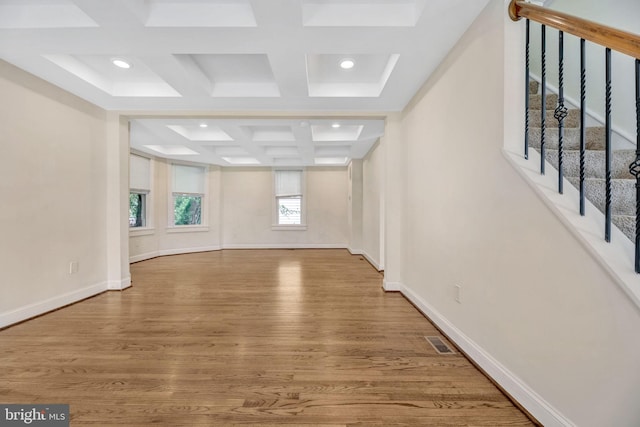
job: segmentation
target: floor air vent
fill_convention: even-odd
[[[448,345],[444,343],[440,337],[436,336],[425,336],[426,340],[430,343],[439,354],[454,354],[454,352]]]

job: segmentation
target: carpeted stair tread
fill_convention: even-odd
[[[612,195],[612,204],[611,209],[612,215],[623,215],[634,216],[636,211],[635,206],[635,196],[636,192],[635,185],[635,180],[621,179],[611,179]],[[586,198],[592,202],[601,212],[604,212],[605,204],[605,180],[600,178],[586,178],[584,181]],[[579,188],[579,177],[567,177],[574,187]]]
[[[613,152],[611,164],[612,178],[617,179],[634,179],[629,171],[629,165],[635,158],[635,150],[619,150]],[[585,150],[585,178],[605,178],[605,161],[606,153],[603,151],[589,150]],[[575,150],[564,150],[563,155],[563,171],[565,177],[579,177],[580,165],[580,152]],[[545,159],[557,169],[558,157],[558,149],[545,149]]]
[[[605,150],[605,140],[604,127],[592,127],[586,129],[585,135],[586,139],[585,148],[589,150]],[[563,147],[568,150],[578,150],[580,145],[580,129],[572,128],[564,129],[564,136]],[[554,128],[547,128],[545,134],[545,147],[551,149],[557,149],[558,145],[558,127]],[[531,147],[538,149],[540,146],[541,127],[533,127],[529,129],[529,143]]]
[[[541,94],[531,94],[529,102],[530,110],[539,112],[541,108]],[[547,94],[546,101],[545,105],[547,110],[553,110],[556,108],[558,101],[558,95],[554,94]]]
[[[628,170],[629,165],[635,158],[635,150],[617,150],[612,153],[612,202],[611,207],[612,223],[624,233],[631,241],[635,241],[636,203],[636,193],[635,182]],[[605,206],[605,127],[587,127],[585,131],[585,197],[603,213]],[[579,177],[580,115],[580,109],[570,109],[564,123],[565,127],[563,145],[564,150],[563,163],[564,176],[574,187],[579,188]],[[545,148],[545,158],[553,167],[557,169],[558,151],[558,122],[554,116],[558,98],[556,94],[548,92],[545,104]],[[541,95],[539,94],[540,84],[532,80],[529,85],[530,96],[529,127],[529,146],[539,152],[541,140]]]
[[[539,89],[539,82],[538,82],[534,80],[530,80],[529,85],[529,93],[532,94],[537,94]]]
[[[580,124],[580,111],[577,109],[569,109],[568,114],[564,121],[565,128],[579,128]],[[541,127],[541,110],[531,110],[529,116],[530,128],[537,127],[537,128]],[[545,122],[547,128],[558,128],[558,120],[554,116],[554,110],[546,110],[546,115]]]

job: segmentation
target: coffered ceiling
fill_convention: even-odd
[[[0,0],[0,58],[5,60],[103,108],[125,112],[132,117],[132,147],[157,155],[226,165],[243,164],[276,165],[282,163],[318,164],[321,158],[362,158],[383,132],[383,125],[372,119],[403,108],[481,10],[488,0]],[[113,60],[125,61],[129,68],[117,68]],[[194,152],[190,154],[169,154],[181,151],[177,147]],[[341,128],[330,127],[340,121]]]
[[[164,119],[133,119],[131,125],[132,148],[162,157],[185,160],[196,159],[200,162],[229,166],[344,166],[352,159],[362,159],[384,132],[384,121],[380,119],[299,119],[251,118],[233,119],[194,118]]]

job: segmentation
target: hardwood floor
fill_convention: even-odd
[[[71,425],[262,426],[464,426],[534,425],[497,388],[457,351],[454,355],[438,355],[423,336],[441,334],[400,294],[381,291],[381,275],[360,257],[341,250],[215,251],[159,258],[131,265],[133,287],[123,292],[109,292],[0,332],[0,403],[70,403]]]

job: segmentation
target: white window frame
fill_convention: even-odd
[[[277,231],[303,231],[307,230],[307,190],[306,186],[307,176],[306,168],[276,168],[272,170],[272,210],[273,216],[271,229]],[[279,198],[276,194],[276,176],[278,171],[297,171],[301,172],[301,216],[300,218],[301,224],[279,224],[278,199]]]
[[[168,223],[166,229],[167,233],[201,232],[205,232],[209,231],[208,219],[209,213],[208,205],[209,195],[209,165],[195,163],[175,161],[170,161],[168,171],[168,201],[167,205],[168,209]],[[201,197],[201,224],[193,225],[175,225],[174,208],[175,204],[174,195],[188,195]],[[174,192],[174,166],[185,166],[201,168],[204,172],[203,177],[203,193],[196,193]]]
[[[142,210],[142,221],[143,225],[139,226],[134,226],[136,225],[129,224],[129,228],[132,230],[136,230],[143,229],[147,228],[148,221],[147,206],[147,199],[150,192],[146,190],[130,189],[129,194],[130,198],[133,194],[144,196],[141,198],[142,204],[141,208]]]
[[[155,163],[153,158],[134,151],[130,151],[130,163],[131,161],[131,156],[136,156],[149,160],[149,188],[145,189],[135,188],[130,185],[129,194],[144,194],[144,226],[140,227],[129,227],[129,232],[130,236],[137,236],[153,234],[155,231],[153,219],[154,219],[154,201],[153,196]]]

